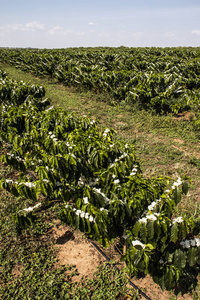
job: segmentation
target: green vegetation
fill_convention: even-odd
[[[42,100],[40,94],[37,99],[30,95],[18,107],[17,111],[11,103],[13,96],[9,99],[5,96],[2,113],[3,121],[1,126],[4,151],[9,149],[9,154],[3,154],[2,159],[21,172],[19,181],[11,181],[5,176],[1,183],[3,188],[16,195],[24,198],[13,215],[17,230],[22,233],[27,225],[35,226],[35,216],[53,204],[53,199],[60,199],[60,203],[64,202],[59,213],[60,220],[84,231],[105,246],[118,236],[123,236],[122,241],[128,247],[124,258],[131,274],[150,273],[154,279],[163,288],[172,289],[177,281],[184,281],[194,288],[195,284],[195,277],[198,272],[199,242],[197,236],[199,232],[199,223],[198,219],[199,207],[195,199],[199,182],[199,163],[193,152],[198,153],[198,128],[196,119],[198,115],[198,100],[188,107],[184,106],[176,111],[168,107],[175,112],[190,108],[189,120],[184,113],[175,117],[171,114],[156,115],[155,111],[161,111],[155,106],[151,107],[156,110],[147,111],[150,107],[144,106],[145,110],[141,109],[140,103],[132,103],[126,99],[118,101],[105,91],[103,95],[93,93],[93,91],[76,93],[74,89],[57,85],[54,79],[48,80],[44,78],[42,80],[47,88],[51,88],[53,93],[57,93],[58,104],[68,108],[68,112],[60,108],[46,109],[49,100]],[[187,186],[181,178],[173,184],[171,183],[179,177],[192,178],[193,185],[188,196],[184,196],[181,202],[181,193],[187,193]],[[18,72],[20,78],[26,77],[36,84],[39,79]],[[37,180],[26,175],[27,168],[36,174]],[[105,125],[115,128],[119,135],[114,134],[113,130],[105,129]],[[70,112],[74,110],[83,115],[78,117]],[[88,110],[94,118],[83,116]],[[23,210],[25,202],[33,208]],[[188,206],[195,207],[192,214],[188,212]],[[103,121],[100,126],[94,115]],[[118,105],[109,107],[106,100],[110,103]],[[6,67],[10,72],[14,72],[12,67]],[[34,206],[40,200],[42,205]],[[74,107],[69,109],[70,102]],[[35,151],[30,154],[30,148]],[[188,276],[193,279],[188,282]],[[46,94],[51,98],[55,96]],[[162,110],[167,108],[162,105]]]
[[[0,54],[0,61],[9,63],[25,71],[27,71],[37,76],[47,76],[54,78],[68,86],[72,86],[86,90],[109,94],[109,103],[114,104],[124,101],[129,104],[136,104],[140,107],[158,112],[169,112],[178,113],[189,109],[198,108],[199,104],[200,82],[199,76],[200,74],[199,48],[129,48],[121,47],[119,48],[92,48],[44,50],[32,49],[5,50],[1,49]]]

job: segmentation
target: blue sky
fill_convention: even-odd
[[[21,47],[54,48],[108,46],[115,47],[119,46],[138,47],[148,47],[152,46],[161,47],[186,46],[200,46],[200,0],[96,0],[0,0],[0,47]]]

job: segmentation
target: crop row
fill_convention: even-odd
[[[0,186],[16,196],[31,199],[34,205],[30,207],[24,207],[22,202],[19,210],[13,215],[13,219],[19,231],[34,223],[36,218],[38,209],[45,209],[49,204],[53,205],[55,199],[60,200],[60,208],[57,214],[61,221],[83,231],[91,238],[95,239],[105,247],[119,237],[126,248],[126,252],[123,258],[126,262],[130,275],[136,275],[141,273],[149,273],[162,288],[172,289],[184,275],[194,276],[200,264],[200,240],[197,236],[199,225],[192,219],[185,219],[181,217],[173,218],[173,213],[176,206],[181,200],[182,193],[187,194],[187,183],[179,177],[175,182],[165,178],[145,178],[135,157],[134,144],[126,144],[122,141],[115,141],[112,130],[108,128],[101,132],[98,128],[98,121],[90,118],[88,116],[78,117],[61,108],[47,107],[48,103],[29,95],[23,103],[18,102],[18,106],[9,103],[3,98],[0,113],[1,144],[4,149],[2,160],[15,169],[21,171],[20,180],[1,179]]]
[[[146,109],[154,109],[158,112],[171,112],[176,113],[193,108],[198,108],[200,101],[200,71],[199,48],[129,48],[122,47],[118,48],[75,48],[50,50],[46,49],[42,50],[36,49],[0,49],[0,61],[9,63],[21,69],[32,73],[38,76],[49,76],[54,78],[68,86],[73,86],[84,89],[99,92],[109,93],[112,98],[112,103],[116,103],[121,101],[125,101],[131,104],[137,103],[142,107]]]

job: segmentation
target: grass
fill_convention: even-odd
[[[39,213],[37,222],[19,235],[12,220],[12,215],[15,211],[20,209],[25,200],[11,196],[7,192],[1,191],[0,204],[0,229],[1,233],[0,240],[0,299],[4,300],[31,299],[92,299],[117,299],[123,299],[126,294],[135,299],[139,299],[134,290],[127,289],[128,278],[123,274],[118,274],[114,269],[105,264],[99,267],[94,275],[94,279],[83,279],[78,282],[72,281],[73,277],[77,274],[75,266],[59,266],[56,256],[56,250],[53,246],[54,241],[50,232],[53,225],[55,226],[56,214],[55,209],[49,208]],[[8,175],[10,171],[5,165],[1,164],[0,169],[1,178]]]
[[[128,142],[135,141],[136,154],[139,160],[142,169],[146,176],[170,176],[176,179],[179,175],[190,179],[190,189],[188,195],[181,201],[176,210],[176,215],[193,215],[198,218],[200,211],[200,195],[199,191],[200,173],[200,156],[199,133],[194,131],[192,118],[187,118],[183,116],[163,115],[157,115],[153,112],[148,112],[143,110],[139,110],[137,106],[131,107],[124,102],[114,106],[109,105],[107,100],[109,100],[107,95],[97,95],[91,92],[81,91],[76,90],[57,83],[55,80],[44,78],[38,78],[9,66],[4,64],[2,67],[8,73],[9,77],[19,80],[29,81],[34,84],[39,84],[45,86],[46,90],[46,97],[50,98],[53,105],[61,106],[72,112],[79,114],[88,114],[100,120],[100,129],[107,127],[112,127],[116,132],[115,139],[123,139]],[[2,291],[0,296],[5,295],[3,299],[15,299],[15,290],[18,289],[18,295],[19,299],[23,299],[20,295],[26,295],[24,299],[34,299],[33,294],[36,290],[42,299],[64,299],[62,293],[72,293],[75,288],[70,280],[67,283],[63,277],[63,268],[56,268],[55,254],[50,246],[51,241],[48,236],[50,225],[46,224],[42,216],[37,226],[25,232],[19,238],[14,228],[11,219],[11,215],[16,209],[20,209],[20,201],[13,198],[2,192],[0,203],[3,208],[1,212],[1,227],[2,234],[0,243],[4,246],[0,256],[2,265],[1,269],[3,274],[1,287]],[[76,287],[77,291],[85,290],[85,295],[89,294],[87,289],[90,284],[94,285],[96,283],[80,283],[80,288]],[[55,217],[55,213],[50,210],[45,212],[52,224]],[[0,171],[0,176],[5,177],[7,172],[3,167]],[[47,289],[43,293],[41,286],[45,281]],[[194,295],[194,299],[200,295],[198,286]],[[12,271],[19,269],[20,275],[16,277]],[[105,270],[101,269],[96,277],[101,276]],[[74,272],[73,268],[70,268],[71,276],[73,276]],[[52,284],[56,276],[56,287]],[[65,298],[68,299],[83,299],[81,298]],[[27,284],[29,280],[32,284]],[[24,286],[19,285],[24,282]],[[93,298],[96,299],[105,299],[103,298]],[[46,257],[50,258],[46,261]],[[7,290],[7,294],[3,294]],[[27,270],[34,270],[30,272]]]

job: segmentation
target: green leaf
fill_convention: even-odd
[[[176,187],[174,191],[174,199],[176,204],[178,204],[181,200],[181,193],[179,187]]]
[[[190,266],[191,267],[192,267],[196,264],[197,256],[197,248],[193,247],[190,247],[187,254],[187,260]]]
[[[173,262],[176,267],[181,268],[179,269],[185,268],[187,260],[187,256],[186,251],[180,250],[182,249],[177,249],[175,252],[174,256],[174,260]]]
[[[187,182],[184,181],[182,184],[182,189],[184,194],[187,195],[188,191],[188,186]]]
[[[178,224],[179,223],[175,222],[172,227],[171,230],[171,234],[170,238],[172,242],[176,243],[176,242],[178,239],[178,233],[179,231]]]
[[[148,239],[152,240],[154,236],[154,223],[156,223],[152,220],[148,221],[147,225],[146,229],[147,227],[147,233]]]

